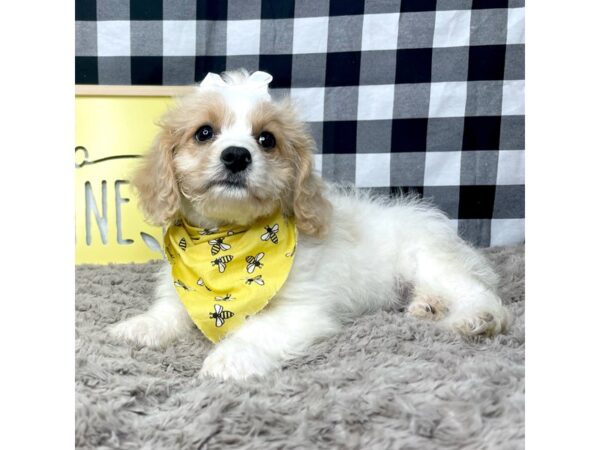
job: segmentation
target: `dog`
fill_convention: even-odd
[[[269,73],[241,70],[209,75],[164,116],[160,123],[162,129],[131,183],[138,192],[141,207],[150,221],[157,225],[168,226],[180,216],[193,226],[209,229],[226,225],[247,226],[279,209],[285,217],[293,218],[297,231],[297,245],[293,265],[284,284],[267,306],[217,343],[203,363],[200,374],[225,379],[240,379],[264,375],[280,368],[284,362],[310,349],[311,344],[337,333],[347,321],[374,310],[397,304],[401,286],[411,286],[413,294],[406,313],[416,318],[429,320],[463,335],[494,335],[504,331],[510,318],[497,293],[498,276],[482,254],[459,237],[446,215],[425,201],[408,195],[394,200],[376,198],[367,194],[325,183],[313,170],[314,142],[289,99],[273,100],[268,92]],[[174,286],[170,264],[166,263],[160,273],[153,304],[148,311],[112,326],[110,333],[114,338],[150,347],[163,347],[195,327]]]

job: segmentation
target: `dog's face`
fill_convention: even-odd
[[[158,225],[167,225],[180,211],[193,222],[231,223],[245,225],[280,208],[286,215],[295,215],[299,229],[310,235],[323,235],[331,207],[321,194],[321,182],[312,174],[312,152],[314,143],[304,126],[297,118],[289,102],[273,102],[266,91],[271,76],[263,72],[256,72],[251,76],[243,72],[225,73],[222,78],[211,73],[193,93],[182,99],[175,108],[164,116],[161,125],[163,129],[133,182],[139,193],[141,205],[150,219]]]

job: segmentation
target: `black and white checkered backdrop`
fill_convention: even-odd
[[[310,127],[320,149],[314,160],[325,178],[394,195],[401,191],[414,191],[432,200],[451,217],[461,235],[478,246],[518,243],[524,240],[524,0],[170,0],[76,0],[76,82],[80,84],[122,84],[185,85],[201,80],[207,73],[242,68],[267,71],[274,75],[273,95],[290,94]]]

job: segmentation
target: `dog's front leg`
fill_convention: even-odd
[[[109,329],[109,333],[113,338],[152,348],[162,347],[174,340],[184,335],[194,326],[186,310],[179,299],[174,288],[169,265],[164,265],[159,276],[155,291],[155,301],[148,311],[139,315],[132,317],[113,325]]]
[[[334,315],[327,314],[322,302],[293,302],[282,299],[276,299],[273,304],[255,316],[248,318],[243,326],[218,343],[206,359],[201,370],[201,375],[229,379],[243,379],[256,375],[264,375],[281,367],[283,362],[296,356],[314,342],[334,333],[339,329],[339,324]]]

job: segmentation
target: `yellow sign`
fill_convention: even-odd
[[[170,98],[162,97],[87,96],[78,96],[75,101],[76,113],[75,186],[76,198],[76,264],[97,264],[143,262],[162,258],[162,229],[147,223],[137,205],[137,200],[129,181],[133,172],[139,163],[139,157],[148,150],[158,130],[156,122],[172,103]]]

